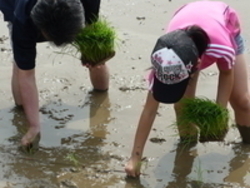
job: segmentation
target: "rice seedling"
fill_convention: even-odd
[[[229,114],[228,110],[220,106],[213,101],[205,98],[196,98],[192,99],[184,99],[181,101],[183,105],[183,107],[180,115],[178,118],[178,126],[179,126],[183,127],[184,131],[185,129],[189,130],[190,124],[193,124],[197,126],[199,130],[199,139],[201,142],[208,141],[218,141],[223,140],[228,130],[228,126]]]
[[[74,164],[74,166],[79,166],[80,165],[79,156],[77,154],[73,153],[71,153],[67,154],[67,156],[65,158],[66,160]]]
[[[149,160],[145,157],[143,157],[139,163],[137,167],[138,168],[140,168],[142,173],[140,174],[146,174],[144,173],[148,167]]]
[[[92,66],[105,63],[108,59],[112,58],[115,54],[115,42],[117,37],[115,29],[114,29],[106,19],[102,18],[101,18],[97,20],[97,21],[90,25],[88,25],[82,29],[76,37],[75,41],[71,44],[78,50],[76,51],[80,53],[81,57],[82,64],[89,64]]]
[[[21,146],[19,147],[23,153],[30,155],[34,155],[39,149],[39,144],[41,137],[39,133],[34,140],[31,142],[33,143],[31,143],[26,146]]]
[[[185,124],[185,126],[184,127],[181,123],[177,123],[178,121],[177,119],[177,122],[172,123],[169,127],[174,129],[178,131],[171,136],[176,137],[180,137],[180,143],[181,143],[186,147],[192,146],[192,145],[197,143],[198,139],[198,135],[199,129],[197,126],[193,127],[193,125],[189,123],[190,124]]]
[[[204,171],[201,166],[201,162],[199,159],[199,163],[198,166],[195,167],[195,171],[197,174],[197,178],[195,182],[196,182],[196,186],[199,188],[203,188],[204,183],[204,179],[203,174]]]

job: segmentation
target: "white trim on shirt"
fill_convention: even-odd
[[[231,69],[234,64],[235,58],[235,50],[232,48],[224,45],[214,44],[210,44],[209,43],[208,48],[205,53],[206,55],[211,56],[217,58],[221,58],[225,60],[228,64],[228,68]]]

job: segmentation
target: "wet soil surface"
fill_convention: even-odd
[[[120,38],[120,44],[115,57],[108,62],[111,74],[110,89],[107,93],[98,93],[92,92],[87,70],[81,65],[79,60],[66,54],[58,54],[59,49],[52,47],[49,43],[38,44],[37,71],[37,83],[39,89],[40,109],[42,128],[39,145],[27,152],[19,147],[19,142],[27,127],[27,123],[22,110],[15,108],[10,88],[11,68],[11,51],[6,23],[0,22],[1,29],[0,34],[1,68],[0,81],[0,144],[0,188],[6,188],[115,188],[215,188],[250,187],[249,168],[250,161],[249,156],[250,146],[241,144],[239,134],[235,128],[231,126],[224,140],[220,142],[206,142],[191,146],[180,144],[176,129],[173,125],[174,117],[172,106],[168,105],[161,105],[158,112],[157,117],[145,148],[144,156],[147,160],[142,164],[142,174],[140,179],[125,178],[124,166],[130,155],[137,123],[146,98],[147,86],[145,81],[146,69],[150,66],[149,55],[158,36],[163,34],[163,29],[175,9],[187,1],[140,0],[136,1],[128,0],[126,1],[103,1],[101,13],[109,19],[117,30]],[[198,90],[198,95],[214,98],[216,94],[216,82],[218,75],[215,67],[211,67],[201,74]],[[244,35],[246,39],[250,38],[249,15],[246,7],[250,7],[248,1],[242,2],[231,0],[227,2],[240,11],[244,26]],[[249,48],[246,48],[246,56],[249,60]]]

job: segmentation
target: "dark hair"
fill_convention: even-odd
[[[85,21],[84,15],[84,11],[80,0],[38,0],[31,12],[31,17],[34,23],[43,33],[48,40],[52,41],[55,45],[59,46],[63,44],[71,43],[75,38],[77,34],[83,26]]]
[[[187,28],[185,30],[188,36],[192,39],[195,44],[197,48],[199,53],[199,57],[201,57],[203,53],[204,53],[207,48],[209,43],[210,43],[210,40],[206,32],[201,28],[199,26],[193,25],[194,26],[190,26]]]

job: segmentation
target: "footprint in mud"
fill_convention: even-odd
[[[61,184],[63,188],[78,188],[78,186],[76,184],[69,180],[63,180],[65,181],[61,181]]]
[[[71,120],[74,116],[73,114],[69,114],[69,109],[60,109],[46,108],[44,107],[40,109],[40,112],[45,115],[46,115],[50,118],[55,120],[56,121],[60,124],[64,125]],[[55,128],[59,129],[65,127],[63,126],[58,126]]]
[[[119,90],[124,92],[131,91],[142,90],[146,90],[146,88],[137,86],[135,86],[131,87],[123,86],[119,88]]]
[[[165,142],[167,141],[163,138],[159,138],[153,137],[155,138],[150,138],[150,141],[153,143],[160,143],[160,144],[164,142]]]
[[[3,36],[1,37],[0,38],[0,44],[3,44],[8,38],[9,37]]]
[[[25,184],[24,187],[35,188],[59,188],[55,185],[51,185],[53,184],[49,181],[42,179],[39,179],[35,180],[30,180],[32,181],[28,183],[30,184]]]

